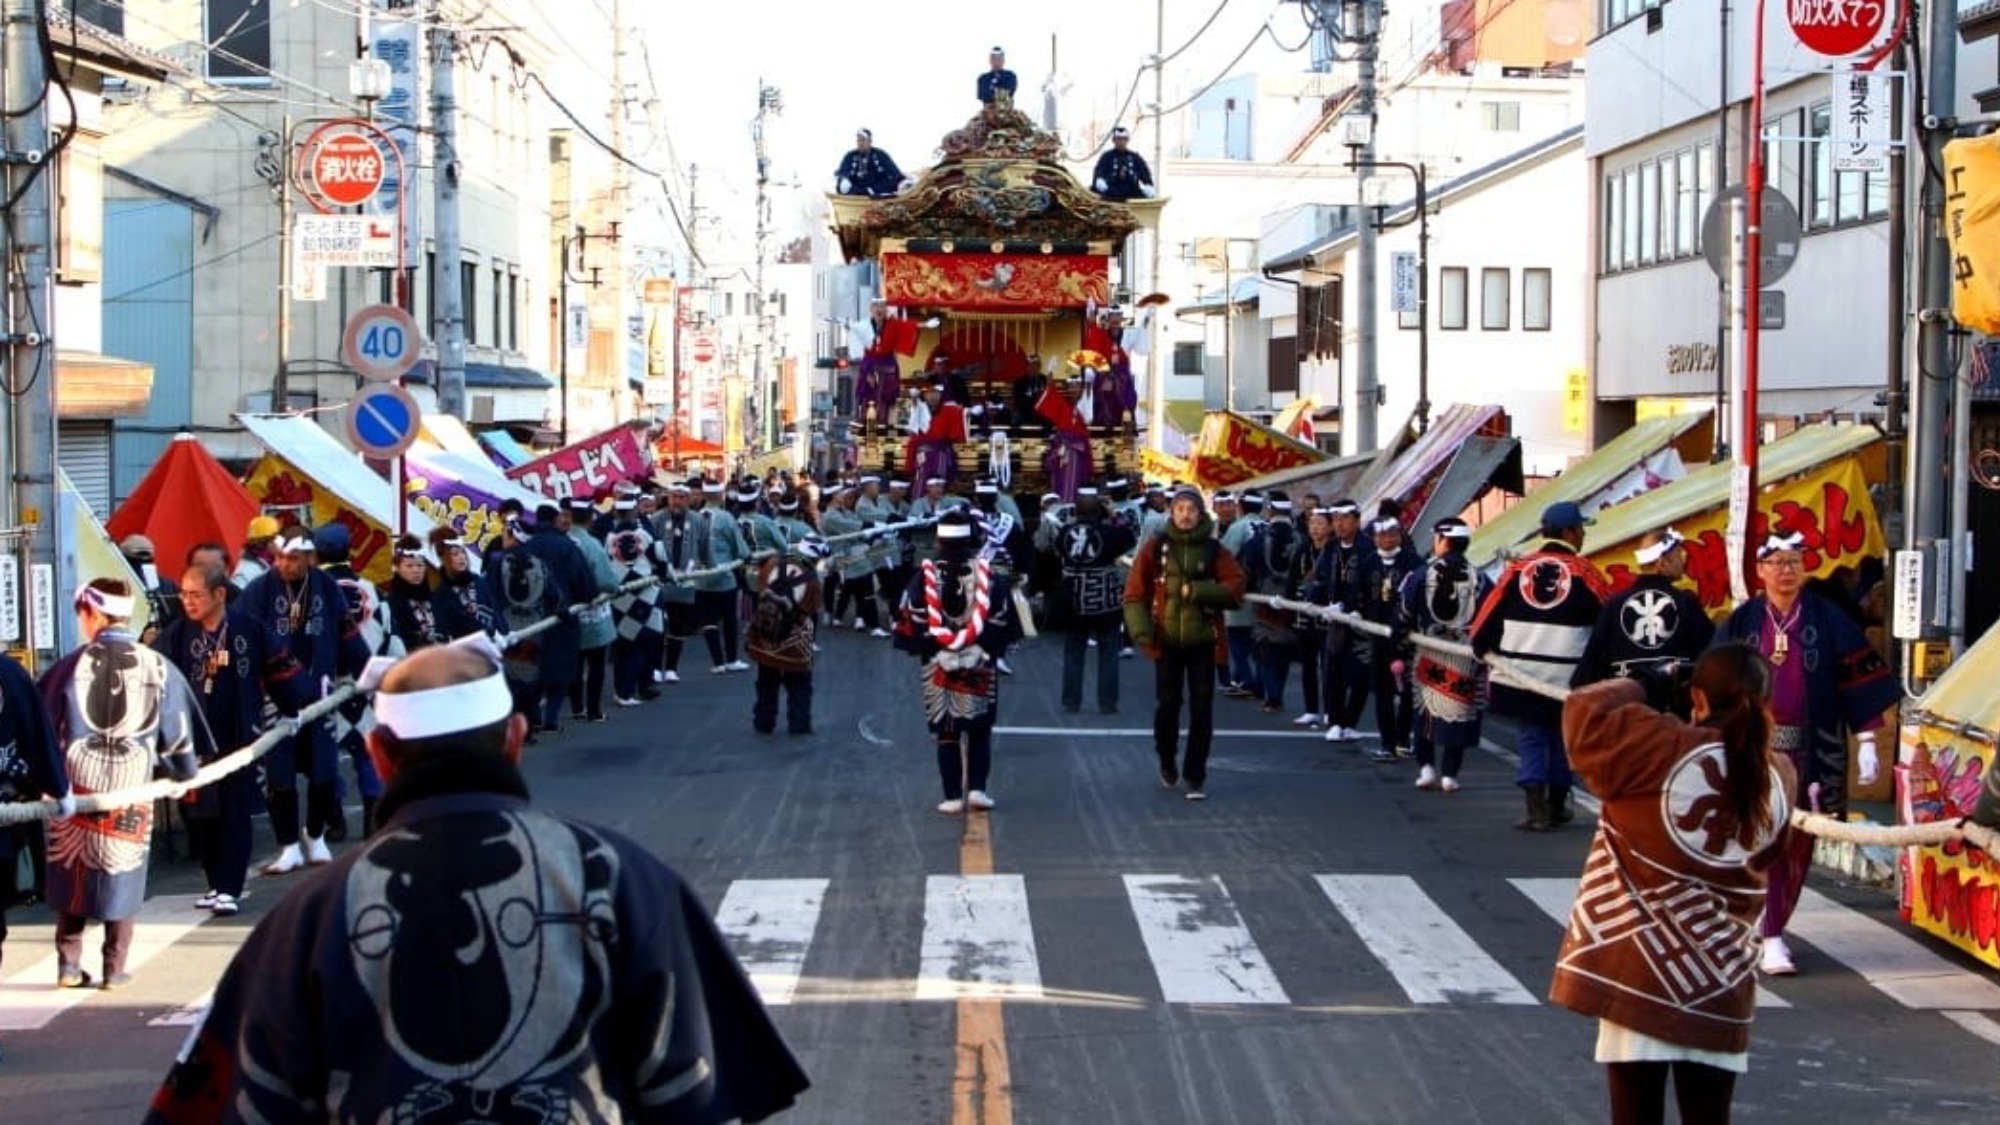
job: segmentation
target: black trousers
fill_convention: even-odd
[[[702,590],[696,592],[697,603],[701,610],[711,654],[717,652],[717,634],[724,663],[734,663],[740,659],[740,590],[732,589],[718,591]]]
[[[1671,1074],[1681,1125],[1728,1125],[1736,1075],[1729,1071],[1693,1062],[1668,1062],[1611,1063],[1606,1066],[1612,1125],[1664,1125],[1666,1085]]]
[[[1203,785],[1213,734],[1213,705],[1216,682],[1214,648],[1209,644],[1187,647],[1163,647],[1156,668],[1156,706],[1153,726],[1155,747],[1161,770],[1184,777],[1192,787]],[[1188,734],[1185,754],[1177,768],[1179,720],[1184,700],[1188,711]]]
[[[779,693],[782,686],[786,697],[788,729],[793,734],[810,733],[813,690],[813,678],[811,669],[799,671],[784,671],[759,663],[756,668],[753,726],[759,733],[771,733],[775,730]]]
[[[217,805],[186,818],[191,853],[200,864],[207,879],[209,889],[240,898],[243,893],[253,845],[252,811],[255,798],[255,772],[246,770],[228,776],[209,788]]]
[[[875,573],[847,578],[841,583],[833,615],[833,623],[836,627],[848,618],[847,610],[850,602],[855,603],[855,610],[865,626],[872,630],[880,628]]]
[[[1362,659],[1352,634],[1346,628],[1334,628],[1327,635],[1322,698],[1329,724],[1353,729],[1360,722],[1371,686],[1371,669]]]
[[[300,843],[300,805],[298,791],[295,785],[267,789],[266,799],[270,822],[278,845],[282,847]],[[327,828],[341,817],[337,782],[312,780],[308,784],[306,806],[306,835],[315,838],[323,838]]]
[[[937,761],[944,797],[949,800],[962,799],[968,791],[983,791],[987,789],[990,773],[993,724],[989,717],[959,734],[937,734]]]
[[[609,650],[607,645],[582,650],[579,679],[571,684],[568,690],[570,713],[573,718],[585,718],[593,720],[603,717],[603,699]]]
[[[1372,673],[1376,719],[1382,746],[1386,749],[1409,746],[1412,722],[1412,689],[1406,666],[1405,674],[1398,676],[1391,668],[1399,657],[1388,643],[1375,643],[1369,668]]]

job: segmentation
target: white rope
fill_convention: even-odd
[[[996,431],[991,435],[989,449],[989,473],[1001,489],[1011,491],[1012,481],[1011,456],[1011,444],[1009,436],[1005,431]]]
[[[1972,823],[1966,819],[1897,826],[1855,824],[1799,809],[1790,817],[1793,826],[1812,835],[1859,845],[1896,847],[1939,846],[1960,839],[1993,855],[2000,855],[2000,831]],[[1468,646],[1413,633],[1405,639],[1417,647],[1485,663],[1495,680],[1560,702],[1567,699],[1570,690],[1533,679],[1506,659],[1495,655],[1477,656]],[[1372,636],[1387,638],[1395,634],[1390,628],[1351,614],[1335,612],[1331,607],[1265,595],[1250,595],[1244,600],[1342,625]]]

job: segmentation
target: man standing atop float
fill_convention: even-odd
[[[1004,93],[1007,104],[1011,104],[1018,86],[1018,80],[1015,73],[1005,67],[1005,51],[1001,46],[994,46],[989,53],[989,70],[979,75],[977,81],[977,95],[980,102],[990,106]]]

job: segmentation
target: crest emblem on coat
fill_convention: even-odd
[[[1673,766],[1661,791],[1665,823],[1676,846],[1692,859],[1715,866],[1738,867],[1771,845],[1789,817],[1783,782],[1774,770],[1770,781],[1768,822],[1761,830],[1752,825],[1732,824],[1732,803],[1727,790],[1725,747],[1717,742],[1694,748]]]
[[[1097,528],[1088,523],[1076,523],[1063,531],[1063,556],[1072,566],[1088,566],[1101,556],[1103,546],[1102,538]]]
[[[1651,651],[1660,649],[1673,639],[1679,628],[1679,605],[1668,592],[1652,589],[1643,589],[1633,593],[1621,606],[1619,618],[1620,628],[1627,640],[1638,648]]]
[[[1538,610],[1551,610],[1564,603],[1569,596],[1574,580],[1571,570],[1559,560],[1546,558],[1532,561],[1520,570],[1518,578],[1518,590],[1523,600],[1530,606]]]

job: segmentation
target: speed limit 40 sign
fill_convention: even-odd
[[[422,344],[416,323],[410,314],[395,305],[375,304],[360,309],[351,316],[344,330],[342,346],[342,357],[364,378],[381,381],[393,381],[405,375],[416,363]]]

